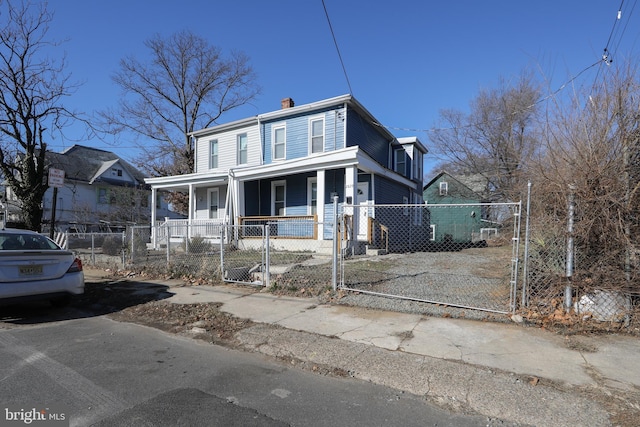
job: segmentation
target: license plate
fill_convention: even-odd
[[[35,276],[42,275],[43,273],[43,266],[41,265],[30,265],[26,266],[20,266],[19,268],[19,272],[20,276]]]

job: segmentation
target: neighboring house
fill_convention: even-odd
[[[191,174],[145,179],[154,192],[163,190],[182,191],[189,195],[189,224],[201,223],[252,224],[278,222],[273,229],[274,237],[307,238],[330,245],[331,230],[323,224],[333,224],[334,196],[341,205],[398,204],[422,203],[423,156],[428,151],[417,138],[396,138],[386,129],[351,95],[345,95],[295,107],[292,98],[284,99],[279,110],[197,131],[192,134],[195,153],[195,172]],[[360,215],[353,215],[354,240],[370,241],[368,219],[377,216],[371,210],[359,209]],[[310,224],[317,220],[319,226],[294,228],[286,223],[306,221]],[[152,221],[161,216],[152,210]]]
[[[451,175],[443,170],[425,184],[423,191],[423,197],[429,208],[431,232],[431,240],[437,242],[449,242],[460,243],[475,242],[486,238],[497,231],[494,225],[488,221],[488,212],[485,206],[481,205],[485,200],[485,196],[487,189],[487,181],[479,175]],[[432,205],[452,205],[440,207]]]
[[[95,231],[120,228],[129,224],[148,224],[152,206],[158,215],[176,217],[169,210],[161,195],[157,194],[155,203],[151,204],[151,191],[144,181],[145,177],[140,171],[114,153],[80,145],[75,145],[60,153],[46,153],[47,170],[51,168],[64,170],[64,185],[57,189],[55,228],[60,230]],[[43,201],[43,224],[47,225],[51,223],[54,188],[50,187],[45,194]],[[11,196],[9,206],[18,204],[15,196]]]

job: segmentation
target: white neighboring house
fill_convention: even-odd
[[[98,231],[122,227],[128,224],[149,224],[151,208],[151,191],[144,181],[145,175],[113,152],[79,145],[75,145],[60,153],[46,153],[47,168],[61,169],[65,172],[64,185],[57,190],[55,229],[59,230]],[[54,189],[50,187],[45,194],[43,202],[43,224],[46,228],[51,222]],[[154,208],[161,216],[180,219],[179,215],[169,210],[162,194],[157,193]],[[17,200],[7,187],[8,215],[9,222],[18,220],[18,212]]]

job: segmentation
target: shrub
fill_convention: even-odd
[[[123,248],[122,245],[122,237],[116,236],[105,237],[102,246],[102,250],[103,254],[109,255],[113,256],[120,255]]]

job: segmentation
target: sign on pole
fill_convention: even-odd
[[[63,187],[64,183],[65,174],[64,170],[50,168],[48,175],[48,183],[50,187],[59,188]]]

